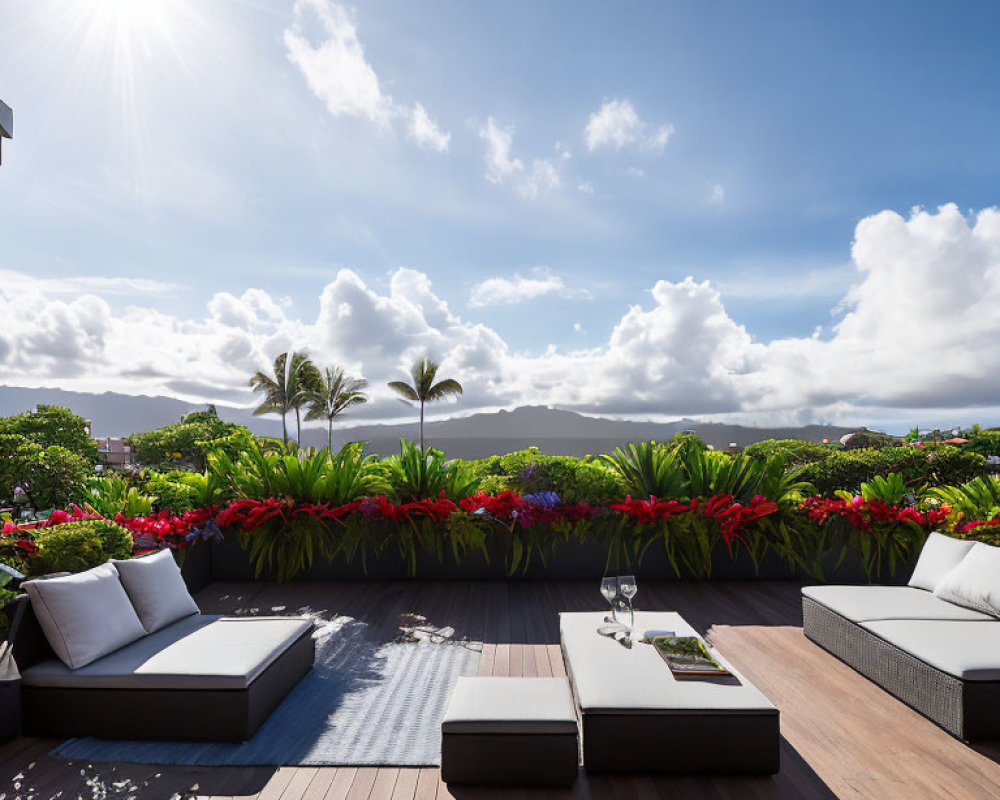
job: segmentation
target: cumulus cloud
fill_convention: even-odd
[[[378,75],[366,57],[352,13],[342,5],[328,0],[294,0],[292,23],[283,36],[288,58],[302,73],[311,91],[323,102],[331,115],[366,118],[384,131],[399,122],[404,126],[409,137],[419,145],[441,152],[447,151],[451,133],[442,131],[419,101],[410,108],[399,104],[383,91]]]
[[[641,119],[630,101],[616,99],[604,102],[600,109],[590,115],[585,130],[585,139],[590,153],[602,147],[619,151],[629,146],[633,146],[645,151],[662,152],[676,128],[670,124],[652,126]]]
[[[719,288],[705,280],[659,281],[620,317],[599,347],[564,351],[552,346],[540,354],[512,352],[498,331],[455,314],[422,271],[398,269],[383,292],[370,287],[358,273],[344,269],[321,291],[318,313],[309,320],[293,313],[287,303],[259,289],[214,295],[196,319],[186,319],[137,305],[113,308],[114,296],[93,292],[16,294],[0,283],[0,372],[8,385],[57,385],[68,389],[178,395],[199,400],[246,398],[246,376],[288,347],[307,348],[323,363],[340,363],[371,380],[374,398],[358,415],[377,418],[399,417],[399,407],[383,385],[403,373],[413,358],[426,353],[441,359],[442,369],[464,383],[463,411],[537,402],[614,415],[696,415],[801,423],[817,418],[849,421],[915,414],[914,409],[956,409],[1000,406],[1000,328],[994,315],[1000,295],[1000,209],[987,209],[970,218],[950,204],[935,211],[914,210],[906,217],[888,210],[860,221],[851,250],[854,283],[840,300],[837,322],[829,329],[767,343],[759,342],[727,312]],[[473,290],[470,306],[564,296],[573,289],[557,276],[538,270],[530,275],[488,279]]]
[[[556,297],[568,299],[591,299],[592,295],[585,288],[568,286],[561,276],[554,275],[546,269],[536,269],[530,278],[516,273],[512,278],[500,277],[491,277],[475,285],[470,294],[469,305],[473,307],[514,304],[545,297]]]

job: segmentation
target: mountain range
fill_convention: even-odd
[[[761,428],[683,419],[667,423],[639,422],[587,416],[575,412],[540,406],[526,406],[507,411],[480,413],[425,423],[425,441],[454,457],[479,458],[536,446],[543,452],[555,455],[581,455],[609,452],[622,443],[668,438],[681,431],[693,430],[707,443],[721,449],[734,443],[741,448],[767,438],[794,438],[816,441],[826,438],[835,440],[855,429],[825,425]],[[147,431],[172,422],[193,411],[204,410],[205,406],[165,397],[133,396],[110,392],[92,394],[45,388],[0,387],[0,417],[31,410],[38,404],[60,405],[91,421],[94,436],[126,436],[131,433]],[[386,455],[397,451],[400,438],[417,439],[418,429],[415,422],[400,424],[374,424],[335,428],[335,447],[349,441],[366,441],[371,452]],[[258,435],[281,436],[280,421],[272,417],[254,417],[249,409],[216,404],[220,418],[247,426]],[[326,446],[326,430],[309,428],[303,430],[304,445]]]

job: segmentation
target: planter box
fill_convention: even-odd
[[[489,561],[480,552],[472,552],[460,563],[455,563],[450,554],[442,561],[423,551],[418,553],[415,578],[422,580],[597,580],[605,574],[631,573],[641,580],[673,581],[679,579],[662,550],[651,547],[639,564],[607,563],[607,551],[604,545],[595,543],[560,543],[542,559],[534,553],[526,569],[523,563],[510,576],[504,562],[506,543],[499,537],[488,546]],[[364,565],[359,554],[351,563],[338,556],[331,563],[317,557],[309,569],[296,576],[300,580],[330,581],[379,580],[401,580],[410,578],[407,564],[394,546],[390,543],[378,557],[371,553]],[[712,579],[722,580],[789,579],[800,577],[772,552],[767,554],[756,571],[747,552],[740,550],[734,559],[721,545],[713,553]],[[274,580],[273,574],[267,571],[257,578],[236,534],[227,534],[222,542],[196,545],[191,554],[200,547],[211,553],[211,579],[217,581]],[[692,579],[691,575],[682,573],[681,579]],[[856,580],[865,580],[862,572]]]
[[[205,542],[197,541],[190,546],[181,550],[174,550],[174,556],[181,569],[181,573],[189,592],[193,594],[204,588],[214,580],[218,580],[213,574],[213,564],[211,547]]]

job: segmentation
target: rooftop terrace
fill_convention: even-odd
[[[980,798],[1000,796],[1000,741],[965,745],[809,641],[802,634],[799,584],[793,582],[643,583],[638,601],[642,609],[677,610],[697,628],[781,710],[781,773],[771,778],[701,777],[591,776],[581,773],[572,791],[447,789],[435,769],[359,768],[213,768],[71,763],[48,755],[55,741],[23,738],[0,748],[0,791],[9,798],[100,797],[168,798],[174,795],[265,800],[434,800],[487,798],[494,800],[594,798],[598,800],[683,800],[687,798]],[[601,608],[596,586],[588,582],[371,582],[356,583],[213,584],[196,596],[205,613],[266,614],[283,605],[291,614],[305,608],[324,617],[347,615],[368,622],[374,634],[386,642],[396,637],[399,616],[410,611],[456,629],[456,635],[485,642],[479,674],[524,676],[564,674],[558,643],[558,612]]]

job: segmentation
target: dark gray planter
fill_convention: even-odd
[[[678,577],[661,547],[651,546],[640,561],[623,559],[609,564],[606,545],[594,542],[561,542],[546,550],[544,559],[534,552],[526,566],[522,561],[511,574],[505,561],[510,546],[504,534],[497,534],[488,544],[488,560],[479,552],[471,552],[458,564],[449,553],[440,561],[434,555],[421,551],[417,556],[415,577],[410,575],[407,564],[393,543],[388,544],[380,554],[369,553],[364,563],[358,554],[350,563],[340,556],[329,562],[317,558],[311,567],[295,578],[302,580],[401,580],[413,577],[422,580],[597,580],[605,574],[634,574],[640,580],[669,581],[694,577],[684,571]],[[735,558],[722,545],[713,552],[712,580],[792,579],[796,573],[781,559],[769,551],[757,569],[745,551],[737,548]],[[274,575],[268,571],[257,577],[236,534],[228,533],[222,542],[214,542],[206,548],[211,555],[211,579],[218,581],[274,580]]]
[[[193,594],[204,588],[214,580],[211,548],[208,543],[201,541],[195,541],[192,545],[181,550],[174,551],[174,555],[180,566],[182,576],[189,591]]]

